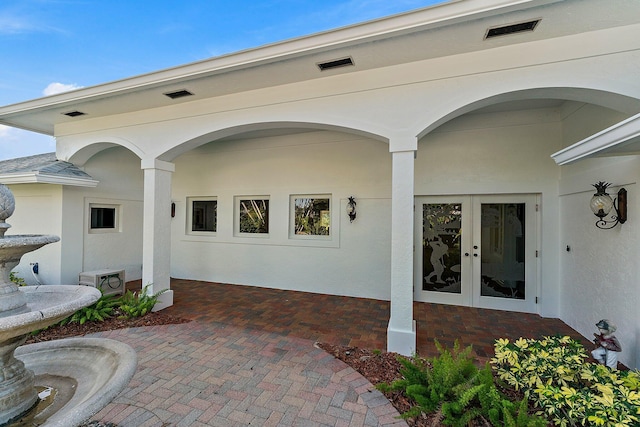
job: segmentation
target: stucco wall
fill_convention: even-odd
[[[142,251],[142,195],[143,189],[140,159],[124,148],[113,148],[102,152],[91,158],[84,167],[85,171],[100,182],[96,188],[66,187],[64,193],[65,204],[63,225],[64,235],[62,260],[65,264],[62,279],[68,282],[77,283],[79,272],[106,268],[115,269],[124,269],[127,281],[141,279]],[[90,233],[89,228],[89,207],[90,203],[96,203],[119,206],[120,219],[118,232],[102,233]]]
[[[42,184],[22,184],[9,186],[15,196],[16,208],[14,214],[6,221],[13,226],[7,231],[7,235],[26,234],[52,234],[61,238],[62,187],[58,185]],[[14,270],[18,276],[22,278],[29,284],[35,284],[39,282],[45,284],[65,284],[60,282],[61,263],[60,258],[61,242],[56,242],[24,255],[20,263]],[[30,264],[38,262],[38,275],[33,275]]]
[[[390,182],[391,158],[386,144],[343,133],[318,131],[256,139],[214,142],[178,157],[172,185],[176,214],[172,221],[172,273],[174,277],[374,298],[389,299],[390,264]],[[331,240],[304,240],[289,237],[289,196],[297,194],[330,194],[332,203]],[[268,237],[234,237],[234,196],[267,195],[270,199],[270,228]],[[218,231],[214,237],[187,235],[187,196],[216,196],[218,201]],[[357,219],[351,224],[345,212],[347,197],[354,195],[357,201]]]
[[[561,218],[562,230],[561,239],[562,291],[561,318],[583,335],[590,337],[596,330],[595,323],[604,318],[611,319],[618,327],[617,336],[624,349],[618,359],[628,366],[636,368],[640,366],[640,312],[640,287],[638,283],[638,240],[637,213],[640,205],[636,182],[640,160],[635,155],[618,158],[587,160],[563,168],[563,178],[561,182]],[[589,208],[589,201],[594,191],[590,184],[602,180],[614,183],[608,192],[614,197],[621,185],[627,190],[629,203],[627,222],[610,230],[597,229],[595,225],[596,218]]]

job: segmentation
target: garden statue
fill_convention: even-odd
[[[623,351],[617,338],[613,334],[617,329],[615,325],[606,319],[602,319],[595,325],[599,330],[599,334],[594,334],[594,342],[596,346],[596,349],[592,351],[592,355],[599,363],[603,364],[612,369],[617,369],[618,352]]]

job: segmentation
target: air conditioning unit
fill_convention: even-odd
[[[94,287],[102,291],[104,295],[112,295],[116,294],[123,295],[125,292],[125,274],[124,270],[112,270],[104,269],[93,271],[83,272],[79,274],[79,284],[81,285]]]

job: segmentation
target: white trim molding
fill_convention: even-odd
[[[612,150],[621,148],[632,143],[640,143],[640,114],[637,114],[576,143],[551,155],[551,156],[558,165],[565,165],[587,157],[605,153]]]
[[[37,172],[22,172],[18,173],[9,173],[0,175],[0,183],[5,184],[23,184],[38,183],[55,184],[79,187],[97,187],[100,181],[92,179],[72,177],[56,175],[45,174]]]

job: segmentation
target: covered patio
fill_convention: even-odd
[[[263,288],[188,280],[171,279],[171,288],[174,292],[174,305],[164,310],[166,313],[204,323],[224,324],[326,343],[382,350],[386,350],[386,336],[390,305],[388,301]],[[520,337],[535,338],[550,335],[569,335],[582,341],[586,349],[592,349],[589,341],[559,319],[546,318],[533,314],[414,302],[414,312],[417,324],[417,353],[425,358],[438,354],[434,344],[435,339],[450,348],[457,339],[463,348],[471,344],[479,361],[485,361],[492,357],[494,340],[498,338],[516,339]],[[140,287],[140,282],[132,283],[130,287]]]

